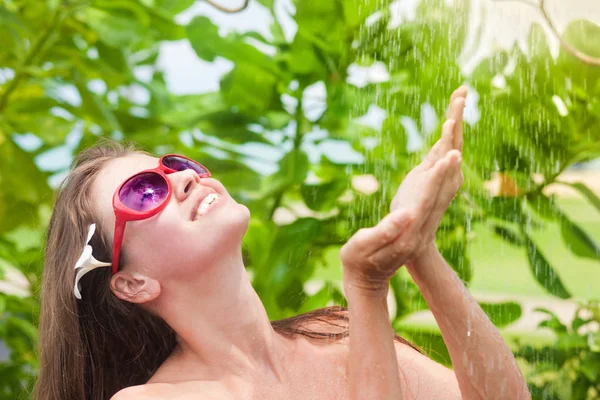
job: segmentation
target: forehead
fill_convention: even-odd
[[[142,154],[132,154],[125,157],[117,158],[109,161],[99,172],[94,181],[92,192],[96,209],[101,213],[101,219],[110,218],[114,219],[114,215],[112,211],[112,198],[115,191],[122,183],[133,175],[144,170],[158,167],[158,158]]]

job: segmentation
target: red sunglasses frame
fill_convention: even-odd
[[[163,164],[163,160],[168,157],[176,157],[184,159],[198,165],[208,172],[205,174],[197,174],[202,178],[207,178],[211,176],[210,171],[200,163],[187,157],[176,154],[168,154],[160,157],[158,167],[141,171],[133,175],[124,181],[117,189],[114,193],[112,202],[116,220],[115,219],[112,265],[112,274],[115,275],[118,271],[118,266],[125,227],[127,222],[141,220],[149,218],[159,213],[165,208],[169,201],[173,190],[167,175],[180,171],[172,169]],[[119,194],[123,186],[133,178],[141,174],[154,173],[159,175],[166,181],[168,192],[163,202],[156,207],[152,209],[140,212],[132,209],[123,204],[120,198]]]

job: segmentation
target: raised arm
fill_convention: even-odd
[[[449,266],[435,247],[431,246],[407,264],[407,269],[418,286],[435,318],[450,354],[454,371],[457,378],[463,400],[480,400],[506,399],[525,400],[531,398],[526,384],[511,351],[487,316],[468,292],[460,279]]]
[[[410,195],[405,196],[399,207],[388,215],[374,227],[359,230],[342,248],[341,257],[344,273],[344,287],[350,314],[350,337],[348,366],[349,398],[355,400],[371,399],[382,400],[397,400],[402,398],[402,393],[409,393],[408,388],[401,386],[394,342],[394,332],[390,323],[386,301],[390,279],[399,268],[415,255],[421,244],[422,230],[426,227],[431,215],[436,213],[435,205],[437,197],[446,191],[440,190],[444,185],[444,179],[448,176],[453,176],[460,171],[460,153],[455,151],[444,155],[427,167],[420,166],[411,171],[405,179],[401,187],[410,188]],[[452,128],[452,124],[446,124],[445,130]]]
[[[350,399],[398,400],[406,389],[401,386],[392,330],[387,311],[386,297],[390,279],[401,265],[405,264],[419,287],[435,316],[450,352],[462,396],[464,400],[487,399],[529,399],[530,395],[512,354],[494,326],[468,293],[465,287],[435,248],[435,235],[443,215],[462,184],[461,161],[462,141],[462,116],[467,88],[460,88],[452,94],[448,121],[443,125],[441,138],[430,151],[426,159],[406,176],[392,201],[391,212],[376,227],[359,230],[342,248],[341,256],[344,273],[344,285],[350,313],[350,342],[348,367]]]
[[[448,348],[463,399],[467,400],[490,399],[508,399],[523,400],[531,398],[526,384],[510,349],[488,317],[468,292],[460,279],[443,258],[435,246],[435,236],[423,236],[424,247],[406,265],[408,271],[421,291],[440,328],[444,341]],[[434,146],[425,163],[435,163],[439,158],[452,151],[462,152],[463,139],[462,114],[466,92],[465,88],[460,88],[452,95],[448,118],[457,122],[452,130],[446,129],[440,141]],[[425,234],[435,232],[438,223],[453,194],[451,189],[447,194],[442,194],[434,208],[439,216],[432,215],[430,222],[432,228],[422,229]],[[456,177],[458,185],[462,184],[462,174]],[[396,207],[402,206],[400,198]]]

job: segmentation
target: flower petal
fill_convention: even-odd
[[[77,299],[82,299],[79,286],[79,280],[88,272],[96,268],[95,266],[88,266],[90,267],[85,267],[80,269],[77,273],[75,280],[74,287],[74,294]]]
[[[92,224],[91,224],[89,228],[88,233],[86,244],[90,241],[95,232],[96,224],[94,223]]]
[[[111,263],[105,262],[100,261],[91,256],[89,262],[91,265],[95,265],[97,267],[102,267],[111,266]]]
[[[90,245],[86,245],[84,248],[82,253],[75,265],[75,269],[85,266],[85,265],[90,257],[92,257],[92,248]]]

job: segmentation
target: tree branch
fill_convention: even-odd
[[[497,2],[502,2],[511,1],[526,4],[535,7],[540,10],[551,31],[559,41],[561,47],[570,54],[584,63],[590,65],[600,67],[600,59],[589,55],[582,52],[566,41],[564,39],[551,19],[545,7],[545,0],[540,0],[539,5],[537,5],[527,0],[494,0]]]
[[[216,3],[212,0],[205,0],[207,3],[219,10],[223,12],[230,13],[237,13],[242,11],[248,7],[249,3],[250,0],[245,0],[243,5],[238,8],[227,8]]]
[[[561,45],[566,51],[583,62],[589,65],[596,66],[600,66],[600,59],[593,57],[582,52],[564,40],[562,36],[558,31],[558,30],[551,20],[547,11],[544,6],[545,0],[540,0],[540,9],[544,17],[550,28],[554,34],[558,39]]]

